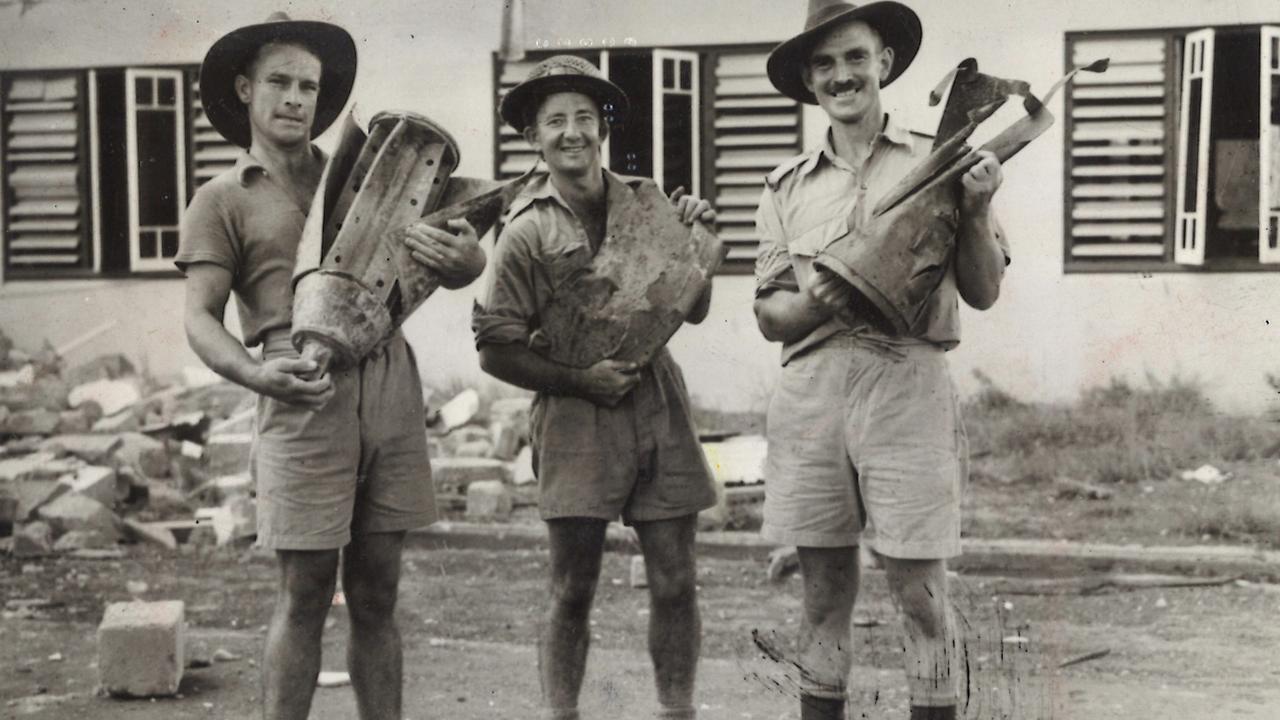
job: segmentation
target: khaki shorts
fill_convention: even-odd
[[[603,407],[577,397],[538,395],[530,414],[534,467],[539,483],[541,517],[546,520],[569,517],[584,517],[613,520],[621,516],[626,524],[683,517],[713,506],[717,500],[712,476],[698,440],[689,399],[680,370],[665,349],[642,372],[642,379],[617,407]]]
[[[335,396],[322,410],[314,412],[259,396],[251,468],[257,487],[258,545],[271,549],[314,550],[342,548],[354,533],[395,532],[428,525],[436,519],[434,491],[427,451],[421,384],[412,351],[400,335],[349,371],[334,372]],[[264,342],[264,359],[296,355],[285,333],[275,333]]]
[[[782,544],[810,547],[856,546],[865,527],[871,526],[869,545],[885,556],[908,559],[942,559],[960,554],[960,502],[967,475],[967,444],[958,402],[943,350],[925,343],[880,347],[850,335],[839,335],[791,361],[784,368],[769,408],[763,537]]]

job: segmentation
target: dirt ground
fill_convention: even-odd
[[[271,559],[247,550],[194,550],[177,554],[133,546],[122,560],[53,559],[26,562],[5,558],[0,566],[0,595],[6,608],[0,632],[0,718],[246,718],[256,716],[259,652],[275,580]],[[969,666],[967,718],[1280,718],[1280,593],[1236,584],[1205,588],[1170,588],[1064,596],[998,595],[992,578],[954,576],[952,593],[963,620]],[[534,646],[548,560],[544,551],[410,550],[406,555],[399,618],[405,639],[407,719],[537,718],[537,686]],[[698,697],[703,718],[795,718],[794,679],[786,664],[768,660],[751,644],[753,630],[788,650],[799,621],[799,580],[770,586],[762,562],[703,558],[699,572],[704,638]],[[188,670],[178,699],[119,701],[96,696],[94,631],[106,602],[136,598],[185,600],[190,631],[188,656],[208,660],[220,649],[239,658]],[[629,588],[627,556],[607,554],[594,614],[591,665],[583,697],[584,718],[647,718],[653,710],[652,678],[643,641],[648,612],[646,591]],[[880,572],[868,572],[857,614],[880,625],[855,630],[856,661],[851,718],[904,718],[907,700],[900,662],[900,633]],[[327,720],[355,717],[351,688],[318,689],[312,717]],[[335,606],[325,638],[325,670],[344,670],[345,611]],[[1064,661],[1106,651],[1103,656],[1061,668]],[[21,609],[24,600],[48,600],[44,607]]]

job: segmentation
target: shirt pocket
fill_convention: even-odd
[[[792,255],[806,257],[815,257],[832,243],[848,233],[848,217],[841,216],[818,224],[801,233],[793,240],[788,243],[788,250]]]

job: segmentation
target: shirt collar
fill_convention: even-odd
[[[552,181],[549,172],[542,172],[533,180],[529,184],[517,199],[513,201],[508,211],[508,216],[513,218],[526,208],[540,201],[551,201],[555,202],[572,213],[572,210]],[[617,175],[605,168],[603,172],[607,204],[614,205],[619,193],[629,187],[628,179]]]
[[[254,173],[269,174],[264,164],[252,155],[248,149],[244,149],[238,156],[234,166],[237,178],[243,187],[248,187]],[[314,145],[309,146],[313,154],[322,164],[327,164],[328,158],[327,154]]]
[[[821,145],[810,152],[809,156],[800,168],[801,175],[806,175],[813,171],[824,158],[832,164],[847,165],[844,161],[838,158],[834,149],[831,131],[829,127]],[[894,120],[890,114],[886,113],[884,123],[881,132],[876,135],[875,142],[882,141],[907,148],[911,148],[911,139],[910,132]]]

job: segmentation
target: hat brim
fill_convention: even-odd
[[[629,102],[624,92],[616,85],[608,80],[580,75],[561,75],[546,76],[523,82],[515,87],[504,96],[500,105],[499,112],[504,121],[519,132],[523,132],[527,124],[528,108],[534,107],[549,95],[561,92],[578,92],[593,98],[601,108],[602,116],[609,124],[620,122],[628,112]]]
[[[816,96],[804,86],[803,73],[809,54],[822,36],[837,25],[856,20],[862,21],[876,29],[884,45],[894,50],[894,61],[889,73],[880,87],[888,86],[907,69],[914,59],[921,45],[922,27],[916,12],[901,3],[885,0],[851,8],[847,11],[835,15],[823,22],[778,45],[769,55],[766,66],[770,81],[779,92],[802,103],[817,104]]]
[[[210,48],[201,65],[200,80],[201,101],[210,123],[223,137],[241,147],[249,148],[252,138],[247,108],[236,94],[235,80],[261,46],[269,42],[299,41],[319,54],[322,68],[319,94],[311,128],[312,139],[322,133],[338,118],[350,95],[354,82],[357,64],[357,53],[354,40],[346,30],[333,24],[317,21],[291,20],[258,24],[240,28],[222,37]]]

